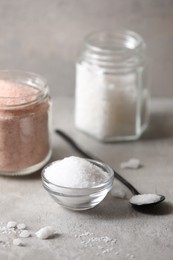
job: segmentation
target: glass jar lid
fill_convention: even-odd
[[[134,32],[130,31],[116,31],[118,32],[110,31],[102,31],[98,32],[95,32],[88,35],[85,40],[85,43],[83,47],[83,51],[79,59],[85,61],[89,65],[94,67],[98,67],[102,69],[107,73],[111,72],[115,72],[118,70],[124,71],[131,70],[139,66],[144,63],[145,55],[145,45],[144,41],[141,36]]]

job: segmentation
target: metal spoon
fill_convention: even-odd
[[[120,181],[122,183],[131,191],[133,195],[130,200],[129,202],[134,206],[142,207],[143,206],[149,206],[157,204],[165,200],[165,196],[161,195],[153,194],[142,194],[135,188],[125,179],[114,170],[114,177]],[[101,161],[101,160],[96,157],[85,151],[70,137],[63,131],[58,129],[57,129],[54,131],[72,146],[72,147],[84,157],[90,159]]]

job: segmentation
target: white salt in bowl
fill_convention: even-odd
[[[114,176],[113,170],[107,165],[98,161],[88,159],[88,161],[94,164],[102,170],[103,170],[106,177],[103,182],[96,186],[94,186],[86,188],[76,188],[66,187],[60,186],[49,181],[47,176],[46,173],[47,168],[52,166],[53,162],[47,165],[42,171],[42,180],[43,186],[52,198],[60,205],[66,208],[73,210],[85,210],[93,208],[101,202],[112,188]]]

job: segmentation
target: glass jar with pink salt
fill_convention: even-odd
[[[50,102],[48,85],[46,80],[40,76],[29,72],[15,71],[0,71],[0,174],[5,175],[23,175],[32,173],[43,167],[48,161],[51,155],[51,149],[49,139],[49,118]]]

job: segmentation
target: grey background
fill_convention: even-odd
[[[69,0],[0,0],[0,69],[20,69],[33,71],[42,74],[48,79],[51,90],[51,95],[55,96],[64,95],[73,95],[75,84],[75,61],[82,42],[85,35],[92,31],[103,29],[112,29],[121,27],[136,31],[141,34],[147,43],[148,47],[148,54],[152,61],[150,71],[152,76],[151,81],[151,91],[152,97],[173,97],[173,29],[173,0]]]

